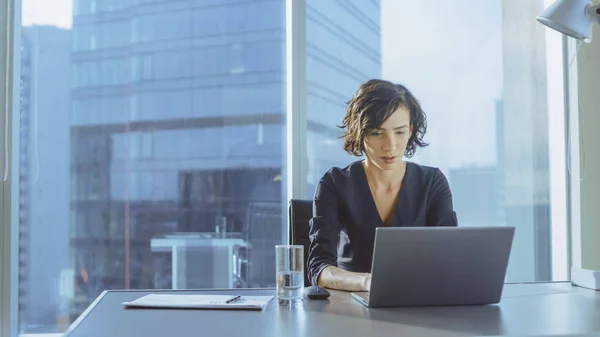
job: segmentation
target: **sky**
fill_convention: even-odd
[[[22,0],[22,25],[29,26],[33,24],[42,25],[51,25],[63,28],[70,28],[72,25],[72,4],[74,0]]]
[[[382,0],[382,76],[386,79],[404,84],[420,101],[428,117],[428,132],[426,137],[430,143],[430,147],[422,151],[419,161],[437,166],[453,167],[475,165],[479,166],[496,165],[495,101],[502,97],[502,65],[501,0],[422,1]]]

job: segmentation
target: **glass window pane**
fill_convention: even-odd
[[[544,11],[546,0],[499,0],[489,1],[467,0],[431,3],[424,1],[331,1],[307,0],[307,100],[308,198],[313,198],[315,185],[331,166],[344,167],[360,158],[342,154],[343,143],[336,125],[341,125],[345,112],[345,104],[363,82],[371,78],[381,78],[406,85],[420,101],[427,115],[428,127],[425,139],[431,144],[408,160],[424,165],[439,167],[449,180],[460,226],[509,225],[517,228],[506,280],[512,282],[563,280],[567,279],[565,172],[563,102],[558,93],[562,92],[561,36],[543,28],[533,18]]]
[[[285,164],[285,1],[278,0],[251,2],[104,0],[76,0],[72,7],[59,0],[47,0],[62,16],[38,22],[47,6],[36,7],[37,0],[22,0],[30,3],[23,15],[29,24],[22,27],[22,79],[19,141],[21,145],[19,220],[21,262],[20,270],[19,331],[26,334],[63,332],[104,289],[273,287],[275,283],[274,245],[283,242],[286,187],[282,171]],[[173,275],[171,259],[174,251],[188,261],[184,269]],[[216,222],[223,215],[226,219],[226,235],[215,236]],[[217,246],[234,247],[231,254]],[[178,247],[176,242],[186,242],[189,249]],[[214,237],[220,244],[206,246]],[[179,234],[181,241],[170,239]]]

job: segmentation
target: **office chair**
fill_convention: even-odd
[[[246,282],[240,282],[240,286],[245,287],[259,288],[264,287],[274,287],[276,283],[275,274],[275,245],[282,244],[282,232],[283,222],[281,204],[280,202],[265,202],[255,201],[248,204],[244,226],[242,233],[248,245],[247,249],[240,249],[235,252],[237,262],[234,274],[236,278]]]
[[[304,282],[305,286],[310,286],[311,284],[308,277],[308,255],[310,242],[309,235],[309,222],[313,215],[313,204],[312,200],[291,199],[289,203],[289,217],[290,221],[289,236],[289,244],[300,245],[304,246]]]

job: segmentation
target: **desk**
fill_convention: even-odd
[[[171,269],[172,289],[187,289],[186,281],[188,276],[188,267],[187,255],[192,252],[203,251],[214,255],[212,266],[210,273],[213,280],[212,287],[227,288],[235,288],[234,275],[238,273],[234,252],[235,248],[240,247],[246,247],[247,243],[242,239],[240,235],[234,233],[221,235],[214,233],[176,233],[172,234],[167,234],[157,237],[151,238],[151,250],[155,252],[167,251],[171,252],[172,265]],[[197,270],[206,270],[206,268],[202,269],[199,265],[194,265],[192,269]]]
[[[149,293],[146,291],[106,291],[73,323],[64,336],[73,337],[91,337],[176,336],[180,337],[215,336],[242,336],[246,337],[263,336],[296,336],[300,337],[327,336],[351,337],[356,336],[458,336],[481,335],[515,335],[600,334],[600,292],[572,286],[568,283],[543,283],[539,284],[505,284],[502,301],[498,305],[450,307],[392,308],[368,309],[352,299],[349,293],[334,291],[328,301],[305,300],[302,308],[284,308],[277,306],[275,299],[262,311],[128,309],[122,307],[121,302],[135,299]],[[239,293],[251,295],[275,294],[274,289],[258,289],[239,290],[163,291],[169,293],[219,293],[228,294]]]

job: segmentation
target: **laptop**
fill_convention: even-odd
[[[500,301],[514,235],[515,228],[508,226],[487,226],[483,227],[386,227],[376,228],[373,257],[372,262],[370,292],[353,292],[352,297],[368,307],[439,306],[495,304]]]

